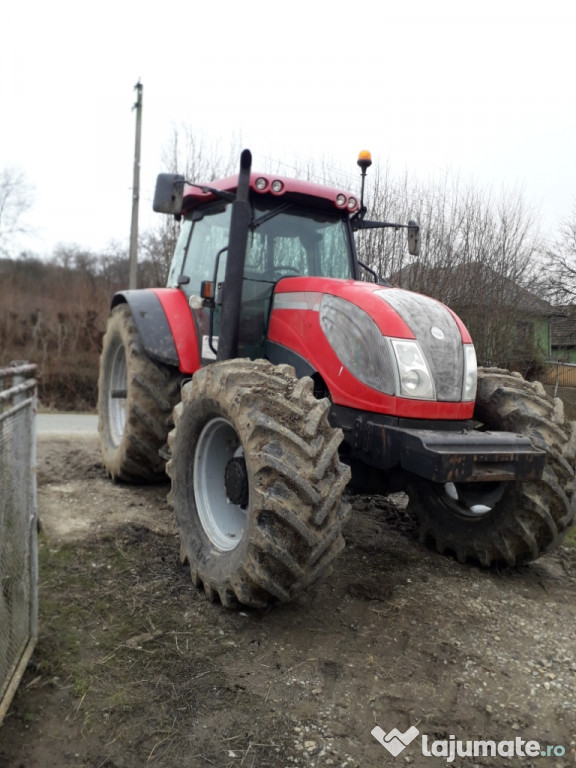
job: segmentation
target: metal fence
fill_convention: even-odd
[[[37,636],[37,530],[35,421],[36,405],[36,383],[34,379],[36,365],[14,364],[7,368],[0,369],[0,723],[2,722],[22,677],[35,645]]]

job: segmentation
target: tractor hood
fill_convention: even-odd
[[[462,419],[471,417],[476,393],[476,361],[471,339],[464,325],[452,311],[438,301],[425,296],[400,289],[362,282],[321,278],[284,278],[277,284],[274,295],[268,334],[269,345],[283,346],[295,355],[293,362],[305,361],[304,368],[321,376],[335,404],[413,418]]]

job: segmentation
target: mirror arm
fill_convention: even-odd
[[[237,196],[233,193],[194,183],[189,181],[185,181],[185,185],[193,187],[200,189],[203,193],[212,194],[222,199],[233,203]]]
[[[396,223],[373,221],[361,219],[353,219],[353,225],[354,229],[364,229],[387,228],[393,228],[397,230],[401,228],[408,228],[409,225],[404,225]]]
[[[352,217],[351,224],[353,231],[365,229],[372,229],[391,228],[397,231],[400,229],[406,229],[408,232],[408,247],[410,255],[419,256],[420,252],[420,228],[418,223],[411,219],[408,224],[404,224],[385,222],[371,221],[367,221],[361,218]]]
[[[366,264],[359,260],[358,259],[358,264],[368,272],[374,277],[374,282],[379,285],[379,279],[377,273],[370,267]]]
[[[184,196],[184,186],[196,187],[206,194],[210,194],[215,196],[228,202],[234,202],[236,198],[235,194],[230,192],[213,188],[205,185],[201,185],[186,181],[185,177],[179,174],[168,174],[164,173],[157,176],[153,202],[153,211],[168,214],[173,214],[179,221],[182,213]]]

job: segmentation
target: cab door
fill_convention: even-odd
[[[204,306],[200,295],[202,281],[215,281],[217,285],[224,280],[229,233],[231,208],[228,204],[219,203],[195,212],[184,218],[172,262],[168,280],[168,287],[178,287],[187,297],[195,325],[201,363],[205,365],[215,360],[216,356],[220,317],[220,307],[217,303],[212,310]]]

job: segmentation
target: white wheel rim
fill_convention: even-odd
[[[223,551],[230,551],[236,548],[240,542],[245,528],[247,511],[240,506],[231,502],[227,495],[225,483],[225,469],[230,460],[236,456],[243,455],[241,444],[235,429],[230,422],[223,418],[219,417],[210,420],[204,427],[198,439],[194,460],[194,493],[199,518],[205,533],[215,547]]]
[[[466,484],[456,484],[449,482],[444,484],[443,488],[445,496],[451,504],[457,506],[459,513],[466,517],[475,518],[480,518],[492,512],[496,505],[500,500],[504,491],[504,483],[497,484],[495,489],[491,487],[485,495],[477,494],[473,501],[467,498],[466,489]]]
[[[126,421],[127,389],[127,368],[125,350],[123,344],[119,343],[114,351],[111,368],[108,397],[108,416],[111,440],[115,446],[119,445],[122,439],[124,433]]]

